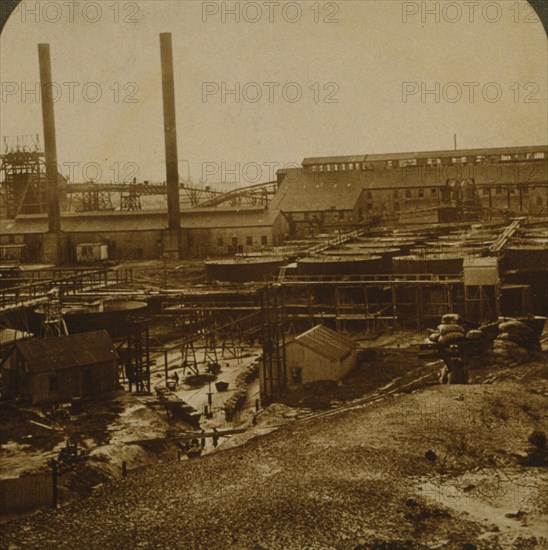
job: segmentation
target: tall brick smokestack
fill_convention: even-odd
[[[179,233],[180,227],[179,178],[176,121],[175,90],[172,39],[172,33],[160,33],[162,80],[164,123],[166,161],[168,215],[168,226],[170,231]],[[180,243],[180,237],[176,240]],[[177,249],[180,251],[180,244]]]
[[[52,80],[50,49],[50,44],[38,44],[41,91],[41,96],[45,150],[47,189],[48,213],[48,222],[49,232],[53,234],[59,234],[61,231],[61,223],[58,172],[56,138],[54,107],[54,98]]]

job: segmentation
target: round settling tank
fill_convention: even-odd
[[[148,306],[147,302],[120,299],[90,304],[79,304],[64,306],[62,312],[69,334],[102,330],[107,330],[112,338],[125,335],[129,318],[143,315]],[[40,334],[43,330],[43,325],[46,315],[45,305],[33,310],[33,326],[35,334]]]
[[[310,276],[365,275],[382,273],[382,257],[377,255],[371,256],[358,255],[360,256],[318,256],[299,259],[297,265],[297,271],[298,275]]]
[[[286,259],[281,257],[267,258],[253,257],[255,258],[240,258],[221,260],[205,261],[206,273],[208,281],[234,282],[239,283],[270,280],[277,275],[280,267],[286,263]]]
[[[430,273],[439,275],[460,274],[463,270],[463,254],[427,254],[425,255],[416,255],[398,256],[392,258],[392,265],[394,274],[428,274]]]

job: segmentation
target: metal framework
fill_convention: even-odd
[[[47,185],[45,171],[45,154],[40,151],[39,136],[19,136],[15,138],[4,138],[4,153],[0,158],[0,196],[5,204],[8,218],[14,218],[20,214],[41,214],[47,212]]]
[[[281,396],[287,391],[287,378],[285,336],[285,328],[286,322],[283,301],[283,294],[280,286],[265,287],[261,293],[262,346],[263,350],[262,360],[261,395],[264,401]]]
[[[150,342],[149,331],[150,319],[143,317],[132,317],[127,320],[127,328],[126,337],[117,344],[117,350],[121,358],[124,369],[125,378],[128,381],[130,393],[134,388],[137,393],[146,394],[150,394],[150,368],[151,364],[150,351]]]
[[[75,211],[105,211],[113,210],[114,195],[119,195],[119,202],[122,210],[141,210],[141,197],[152,196],[167,196],[167,185],[161,184],[137,183],[136,181],[129,183],[96,183],[92,182],[64,184],[61,189],[68,196],[68,210]],[[277,182],[270,182],[239,188],[225,193],[208,187],[198,187],[188,182],[179,184],[180,203],[183,208],[194,208],[211,207],[226,204],[231,207],[248,206],[267,207],[277,188]]]

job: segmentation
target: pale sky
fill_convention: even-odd
[[[173,32],[179,148],[182,178],[189,172],[197,182],[208,172],[207,184],[221,180],[223,167],[231,171],[240,163],[238,182],[242,185],[271,179],[273,167],[302,162],[303,157],[393,152],[453,148],[453,133],[457,134],[459,148],[488,147],[546,144],[548,134],[546,69],[548,65],[546,33],[526,2],[503,1],[486,3],[479,0],[472,15],[470,3],[425,2],[427,8],[440,10],[439,15],[421,12],[421,3],[395,0],[346,0],[339,2],[253,2],[247,9],[244,2],[203,2],[199,0],[165,0],[80,2],[71,9],[65,1],[29,1],[11,16],[0,38],[1,136],[42,133],[41,107],[32,91],[39,79],[37,43],[51,44],[53,77],[61,92],[56,108],[58,155],[64,173],[68,175],[68,163],[78,163],[72,179],[83,182],[82,165],[99,163],[105,183],[114,178],[114,162],[120,165],[118,178],[123,179],[138,166],[138,180],[165,180],[159,32]],[[229,94],[222,101],[221,87],[232,89],[240,83],[239,103]],[[84,98],[83,87],[91,99],[100,88],[102,98],[94,103]],[[239,7],[240,23],[224,10]],[[439,103],[433,93],[421,97],[421,90],[434,90],[439,87]],[[203,101],[203,85],[207,82],[212,94]],[[301,100],[290,102],[300,89]],[[409,92],[404,102],[402,92],[404,87]],[[263,97],[253,103],[259,90]],[[324,102],[330,96],[339,102]]]

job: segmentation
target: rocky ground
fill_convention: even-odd
[[[474,549],[513,550],[547,548],[546,516],[548,501],[546,468],[520,466],[517,459],[527,448],[527,436],[534,430],[546,430],[547,365],[542,361],[499,373],[496,383],[461,386],[430,386],[408,393],[394,394],[372,404],[364,404],[352,410],[291,422],[277,431],[250,441],[242,446],[189,461],[162,463],[137,472],[120,481],[98,488],[90,497],[57,510],[1,525],[0,547],[8,549],[86,548],[237,549],[271,550],[310,549]]]

